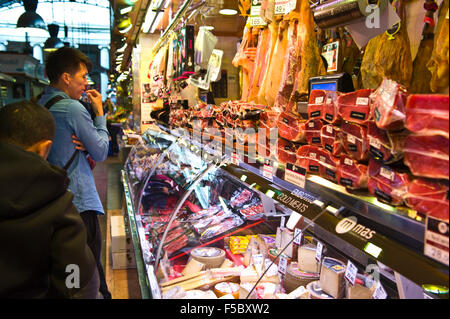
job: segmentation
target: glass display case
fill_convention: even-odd
[[[214,149],[168,129],[164,130],[147,130],[132,150],[123,170],[122,176],[141,289],[142,298],[215,298],[226,295],[231,298],[303,298],[306,290],[308,298],[412,298],[413,294],[435,298],[448,298],[448,266],[425,256],[422,249],[424,225],[413,219],[405,219],[394,210],[372,205],[366,200],[349,196],[308,176],[301,186],[275,167],[268,176],[265,161],[251,164],[215,153]],[[349,266],[357,270],[352,276],[345,271]]]

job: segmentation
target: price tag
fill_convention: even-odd
[[[356,105],[358,105],[367,106],[369,103],[369,98],[365,97],[358,97],[356,101]]]
[[[369,136],[370,146],[371,146],[377,149],[381,149],[381,142],[377,139],[371,136]]]
[[[237,165],[235,166],[239,166],[239,157],[237,153],[233,152],[231,155],[232,164]]]
[[[286,164],[285,175],[285,180],[302,188],[305,188],[306,176],[306,169],[299,166],[288,163]]]
[[[326,127],[326,131],[330,134],[333,134],[333,127],[331,125],[327,125]]]
[[[374,299],[385,299],[387,298],[387,294],[380,282],[378,282],[377,285],[376,289],[372,297]]]
[[[302,237],[303,237],[302,230],[298,229],[299,228],[295,228],[294,235],[294,242],[293,240],[294,244],[295,244],[299,246],[301,245]]]
[[[321,262],[322,257],[323,245],[320,241],[319,243],[318,241],[316,249],[316,254],[315,259],[318,261],[316,262]]]
[[[288,262],[286,257],[283,255],[281,255],[280,258],[280,260],[278,264],[278,272],[284,275],[286,274],[287,266]]]
[[[265,26],[266,24],[264,20],[260,17],[261,5],[262,0],[252,0],[252,5],[251,5],[249,21],[251,26]]]
[[[310,154],[310,158],[315,159],[316,159],[317,156],[316,153],[310,153],[309,156]]]
[[[394,181],[395,175],[396,174],[392,171],[386,168],[382,167],[381,167],[380,171],[380,175],[392,181]]]
[[[315,100],[315,104],[322,104],[324,99],[323,95],[322,97],[316,97]]]
[[[284,230],[285,226],[285,218],[283,215],[280,220],[280,230]]]
[[[347,139],[349,143],[354,144],[355,144],[356,140],[355,136],[348,134]]]
[[[345,277],[352,285],[354,285],[357,274],[358,271],[356,266],[349,260],[347,266],[346,270]]]
[[[263,172],[263,176],[269,179],[269,180],[273,180],[273,170],[274,170],[272,162],[270,160],[266,160],[264,161]]]
[[[428,216],[427,219],[427,225],[425,233],[425,239],[424,254],[429,257],[448,266],[449,266],[449,223],[445,221],[441,220]]]
[[[308,125],[308,127],[313,128],[314,128],[314,124],[316,123],[312,122],[309,122]]]
[[[348,158],[344,158],[344,164],[349,165],[347,166],[352,166],[353,164],[353,160],[352,160]]]

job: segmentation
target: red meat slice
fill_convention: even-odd
[[[367,127],[360,125],[347,122],[343,122],[341,128],[342,144],[345,152],[358,161],[364,161],[368,159],[369,155],[369,142],[367,136]]]
[[[329,123],[333,124],[337,122],[340,118],[338,113],[337,102],[337,98],[341,93],[333,91],[321,90],[311,90],[308,106],[308,119],[321,119]]]
[[[415,133],[419,133],[425,135],[441,135],[449,138],[449,95],[439,95],[415,94],[409,96],[406,106],[406,125],[407,129]]]
[[[301,142],[305,141],[305,125],[306,121],[295,115],[289,112],[284,112],[279,115],[277,123],[278,131],[278,135],[290,141],[295,142]]]
[[[449,179],[449,139],[443,136],[437,135],[432,136],[418,135],[411,135],[406,138],[404,150],[404,162],[410,169],[414,176],[442,179]]]
[[[449,220],[449,186],[434,180],[431,180],[419,178],[411,182],[408,187],[408,191],[405,197],[405,202],[407,206],[417,211],[430,216],[447,221]]]
[[[323,126],[323,122],[319,119],[311,119],[306,122],[305,127],[305,133],[308,144],[317,146],[321,146],[321,130]]]
[[[405,112],[406,103],[408,96],[406,88],[396,82],[386,78],[384,78],[378,89],[377,89],[373,95],[372,114],[377,126],[382,129],[391,130],[396,130],[404,128],[405,120],[406,117]]]
[[[333,155],[338,157],[342,154],[343,150],[340,129],[329,124],[330,125],[324,125],[321,130],[321,141],[322,147]]]
[[[369,161],[369,177],[368,188],[370,193],[375,196],[381,201],[393,205],[402,205],[404,202],[404,197],[407,192],[411,177],[406,173],[400,173],[387,166],[381,164],[372,159]]]
[[[299,148],[297,152],[297,158],[296,165],[302,167],[306,169],[308,173],[320,174],[320,169],[321,165],[319,161],[319,155],[323,152],[320,148],[316,146],[304,145]]]
[[[368,172],[368,167],[365,165],[357,163],[356,161],[347,156],[344,155],[340,157],[340,161],[338,166],[337,175],[338,183],[343,186],[349,189],[363,189],[367,188],[368,180],[369,179]]]
[[[296,163],[297,155],[296,156],[297,149],[294,144],[281,138],[278,141],[278,161],[284,164],[289,163],[295,164]]]
[[[320,172],[320,176],[336,183],[337,183],[338,179],[337,178],[337,171],[339,160],[330,153],[324,149],[320,149],[319,154]]]
[[[370,108],[370,96],[373,91],[372,89],[362,89],[360,90],[340,95],[337,99],[337,104],[340,117],[345,120],[351,122],[359,124],[364,124],[371,119]]]
[[[408,132],[404,130],[400,132],[392,132],[384,130],[378,128],[374,122],[370,122],[366,125],[368,126],[368,130],[369,150],[370,154],[373,158],[386,164],[397,162],[403,158],[403,150],[405,142]]]

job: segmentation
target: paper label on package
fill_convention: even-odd
[[[347,266],[346,270],[345,277],[352,285],[354,285],[357,274],[358,271],[356,266],[349,260]]]
[[[295,228],[294,237],[294,242],[293,240],[294,244],[295,244],[300,246],[301,244],[302,236],[303,236],[302,232],[303,231],[297,228]]]
[[[369,98],[365,97],[358,97],[356,101],[356,105],[367,106],[369,103]]]
[[[315,258],[317,262],[321,262],[323,248],[323,244],[320,242],[318,242],[317,245],[316,249],[316,253]]]
[[[355,136],[354,136],[350,134],[348,134],[347,139],[349,143],[354,144],[355,144],[356,140]]]
[[[350,158],[345,158],[344,160],[344,164],[349,165],[347,166],[352,166],[353,164],[353,160],[349,159]]]
[[[278,266],[278,272],[284,275],[286,274],[287,266],[287,262],[288,264],[287,258],[283,255],[282,255],[279,257],[280,259]]]
[[[395,175],[396,174],[392,171],[386,168],[382,167],[381,167],[380,171],[380,175],[392,181],[394,181]]]
[[[381,147],[381,142],[377,139],[371,136],[369,136],[370,144],[370,146],[374,147],[376,149],[380,149]]]
[[[316,159],[316,153],[310,153],[310,158],[315,159]]]
[[[329,134],[333,134],[333,127],[330,125],[329,124],[326,128],[326,130]]]
[[[323,95],[322,97],[316,97],[315,100],[315,104],[322,104],[324,99]]]

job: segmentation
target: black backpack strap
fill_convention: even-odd
[[[48,101],[44,106],[45,107],[48,109],[50,109],[54,104],[63,99],[65,98],[59,95],[57,95],[55,96]]]
[[[65,98],[59,95],[56,95],[47,102],[44,106],[48,109],[50,109],[53,105],[59,101],[64,99]],[[67,171],[67,170],[70,166],[75,158],[76,155],[78,151],[79,150],[75,150],[73,154],[69,160],[65,165],[63,168],[63,169]]]

